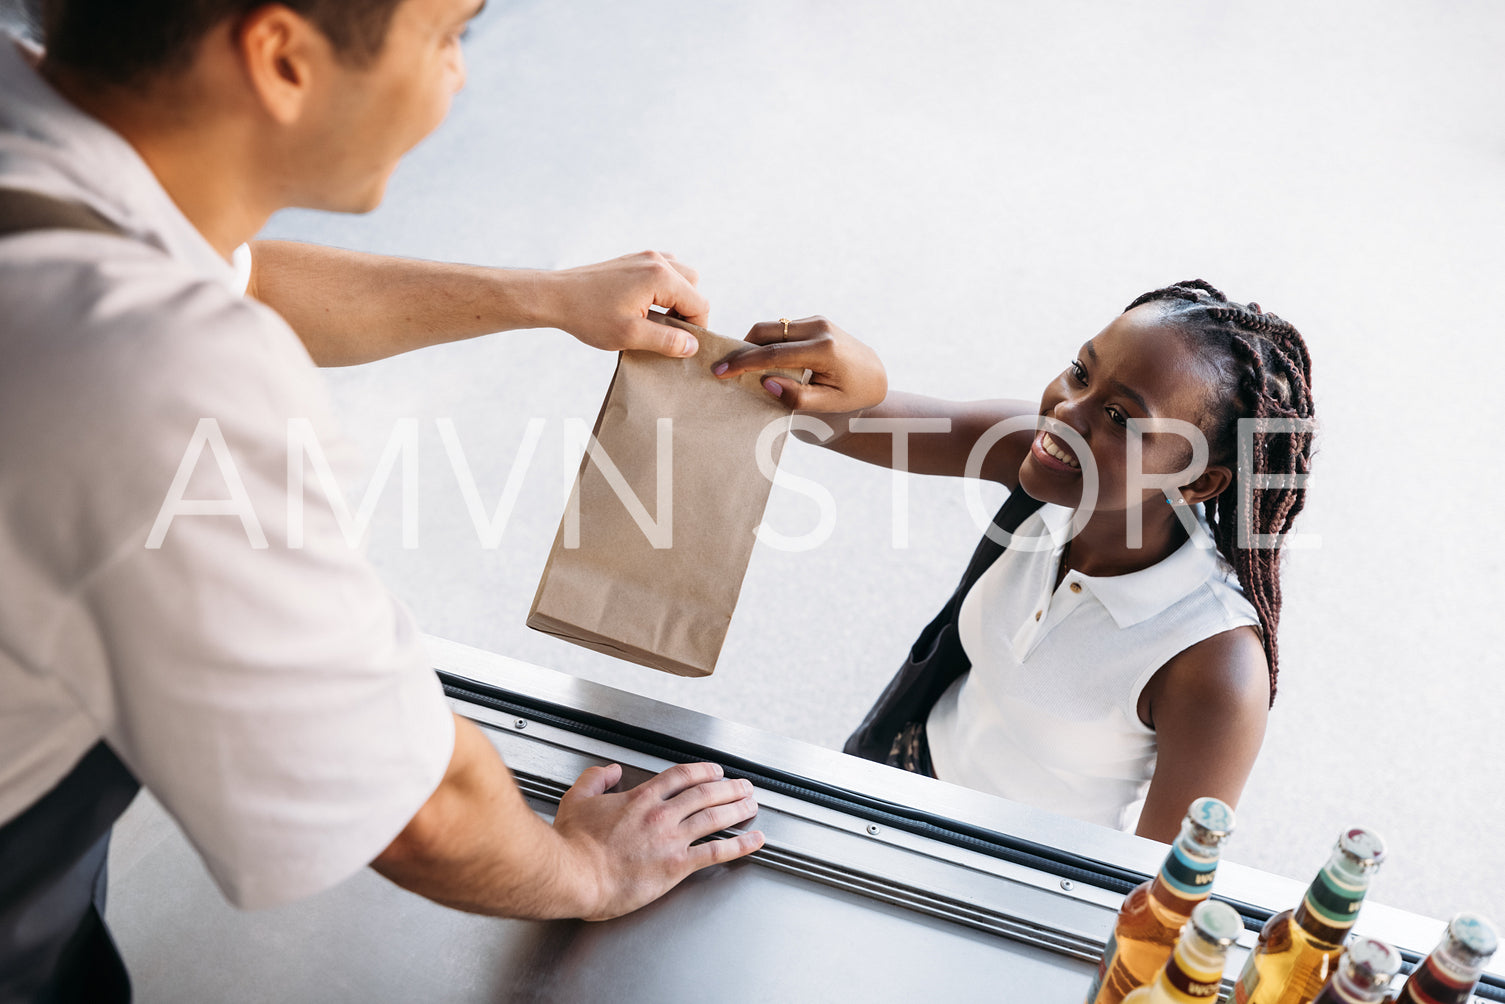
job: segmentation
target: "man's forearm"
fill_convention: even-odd
[[[256,241],[252,246],[253,273],[249,293],[281,314],[305,344],[311,356],[320,366],[341,366],[366,362],[423,347],[493,332],[546,325],[545,293],[550,273],[531,270],[510,270],[388,257],[288,241]]]
[[[505,765],[476,726],[456,716],[456,751],[443,783],[420,814],[374,864],[379,872],[403,887],[451,907],[477,913],[537,919],[584,916],[597,905],[589,875],[570,865],[560,836],[528,807]]]

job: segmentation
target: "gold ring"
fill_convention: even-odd
[[[779,320],[783,327],[783,335],[782,340],[787,341],[790,321],[786,318],[780,318]]]

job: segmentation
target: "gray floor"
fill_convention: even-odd
[[[1036,395],[1072,351],[1142,290],[1200,275],[1299,324],[1312,347],[1324,436],[1303,530],[1321,535],[1321,548],[1292,554],[1286,571],[1282,690],[1229,856],[1295,878],[1312,874],[1340,827],[1362,821],[1387,834],[1393,850],[1375,898],[1437,917],[1474,907],[1505,921],[1505,865],[1493,852],[1502,828],[1505,547],[1495,529],[1502,483],[1499,277],[1505,273],[1505,13],[1494,3],[994,3],[717,2],[492,3],[468,43],[472,79],[449,122],[398,171],[383,209],[364,219],[286,213],[270,233],[415,256],[509,265],[571,266],[647,247],[671,250],[701,269],[717,330],[738,336],[755,320],[824,313],[878,347],[897,387],[949,396]],[[690,682],[627,666],[528,631],[522,623],[564,502],[563,419],[594,417],[613,363],[552,331],[498,336],[330,376],[351,433],[374,460],[397,418],[423,421],[420,547],[402,549],[395,491],[382,503],[370,553],[430,632],[818,743],[838,744],[952,584],[976,535],[958,483],[911,481],[908,547],[892,545],[890,475],[797,445],[784,465],[830,489],[840,516],[830,541],[803,554],[757,549],[717,675]],[[499,549],[479,546],[432,421],[453,418],[488,506],[498,497],[529,418],[546,419],[543,441]],[[766,519],[787,534],[815,525],[809,499],[777,489]]]
[[[1312,347],[1324,437],[1304,525],[1321,547],[1291,554],[1286,573],[1282,684],[1263,755],[1243,802],[1232,858],[1297,878],[1316,870],[1340,827],[1363,822],[1387,834],[1393,849],[1376,898],[1439,917],[1469,906],[1505,919],[1505,867],[1494,853],[1505,781],[1501,538],[1494,530],[1502,484],[1499,277],[1505,273],[1505,15],[1497,4],[1299,3],[713,3],[493,4],[469,41],[471,80],[448,123],[398,171],[385,206],[366,219],[292,213],[274,220],[272,233],[408,255],[510,265],[567,266],[654,246],[699,267],[718,331],[739,336],[756,320],[824,313],[878,347],[897,387],[950,396],[1035,395],[1077,347],[1142,290],[1200,275],[1299,324]],[[828,543],[800,554],[757,548],[717,674],[686,681],[621,664],[529,631],[522,624],[563,504],[565,417],[593,418],[613,363],[550,331],[499,336],[330,376],[352,432],[375,459],[397,417],[423,421],[421,546],[401,548],[395,491],[382,505],[370,551],[428,631],[811,741],[838,744],[952,584],[976,536],[958,482],[912,480],[908,547],[893,547],[890,475],[802,446],[787,451],[785,467],[830,489],[840,518]],[[434,417],[453,417],[488,506],[498,497],[530,417],[548,421],[500,548],[480,548],[434,428]],[[811,530],[817,513],[809,498],[776,489],[766,520],[789,535]]]

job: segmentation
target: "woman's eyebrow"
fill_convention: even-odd
[[[1139,392],[1117,380],[1109,380],[1110,384],[1119,392],[1132,401],[1143,411],[1148,414],[1153,413],[1143,396]]]
[[[1144,397],[1137,391],[1118,380],[1110,378],[1108,383],[1117,391],[1132,401],[1143,411],[1148,414],[1153,414],[1153,410],[1148,405]],[[1089,339],[1084,346],[1087,355],[1093,363],[1097,363],[1097,356],[1093,342]]]

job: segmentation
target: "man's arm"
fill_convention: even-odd
[[[657,898],[697,869],[739,858],[762,847],[763,835],[755,830],[733,838],[694,842],[752,817],[758,809],[748,781],[723,779],[719,766],[705,763],[677,765],[625,793],[609,793],[622,776],[619,765],[588,768],[561,800],[552,828],[529,808],[506,766],[479,728],[456,715],[455,750],[442,783],[399,836],[371,865],[381,874],[406,889],[460,910],[508,917],[609,919],[636,909]]]
[[[301,338],[315,362],[322,366],[343,366],[371,361],[430,345],[520,328],[553,327],[563,329],[587,344],[607,350],[645,349],[673,356],[692,355],[697,347],[693,335],[647,321],[648,308],[655,303],[703,326],[708,302],[695,288],[696,272],[673,257],[650,251],[580,268],[556,271],[502,269],[381,256],[316,245],[282,241],[257,241],[252,244],[252,272],[248,293],[279,312]]]

